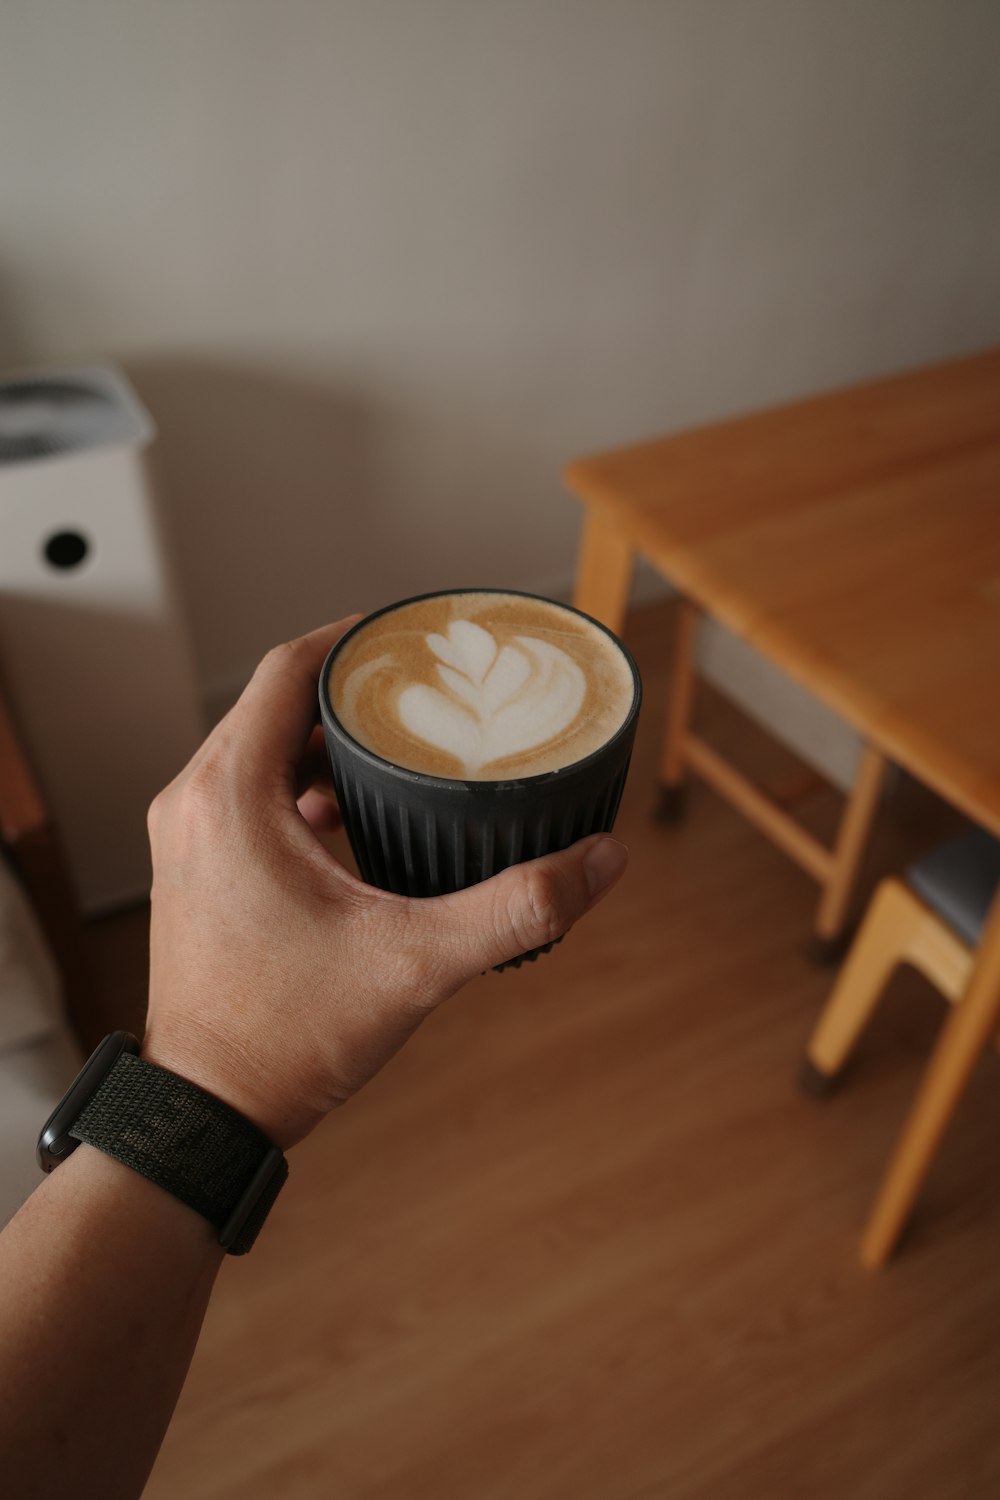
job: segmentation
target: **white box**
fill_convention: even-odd
[[[19,375],[0,380],[0,681],[65,846],[81,906],[89,914],[135,900],[149,891],[150,872],[144,815],[152,798],[183,766],[202,738],[203,726],[181,615],[158,530],[155,503],[142,453],[154,436],[154,426],[120,370],[104,365]]]

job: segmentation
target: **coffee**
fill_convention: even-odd
[[[466,589],[405,600],[363,619],[333,647],[320,677],[319,704],[340,810],[362,880],[409,898],[435,897],[482,881],[513,864],[568,847],[581,837],[612,830],[625,783],[641,700],[640,677],[626,648],[604,628],[577,611],[531,595]],[[514,967],[552,946],[510,959]]]
[[[506,781],[549,773],[588,758],[617,733],[631,712],[637,691],[632,666],[610,634],[578,613],[538,597],[498,592],[470,591],[444,593],[403,603],[363,622],[333,657],[326,684],[329,702],[338,720],[355,741],[391,763],[435,777],[480,781]]]

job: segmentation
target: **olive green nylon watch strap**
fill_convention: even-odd
[[[122,1053],[69,1132],[75,1139],[90,1144],[146,1177],[205,1217],[219,1231],[220,1241],[232,1255],[248,1252],[289,1173],[281,1151],[248,1119],[207,1092],[167,1070],[126,1052]]]

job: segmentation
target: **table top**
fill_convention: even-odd
[[[700,606],[754,645],[856,727],[863,736],[994,833],[1000,834],[1000,349],[574,462],[565,472],[568,487]]]

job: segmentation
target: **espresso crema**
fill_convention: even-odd
[[[437,595],[405,604],[364,622],[332,660],[327,685],[328,701],[341,724],[357,742],[397,765],[439,777],[470,780],[506,780],[536,775],[573,764],[600,748],[625,723],[636,691],[629,661],[610,636],[576,613],[544,600],[507,593],[474,592]]]

